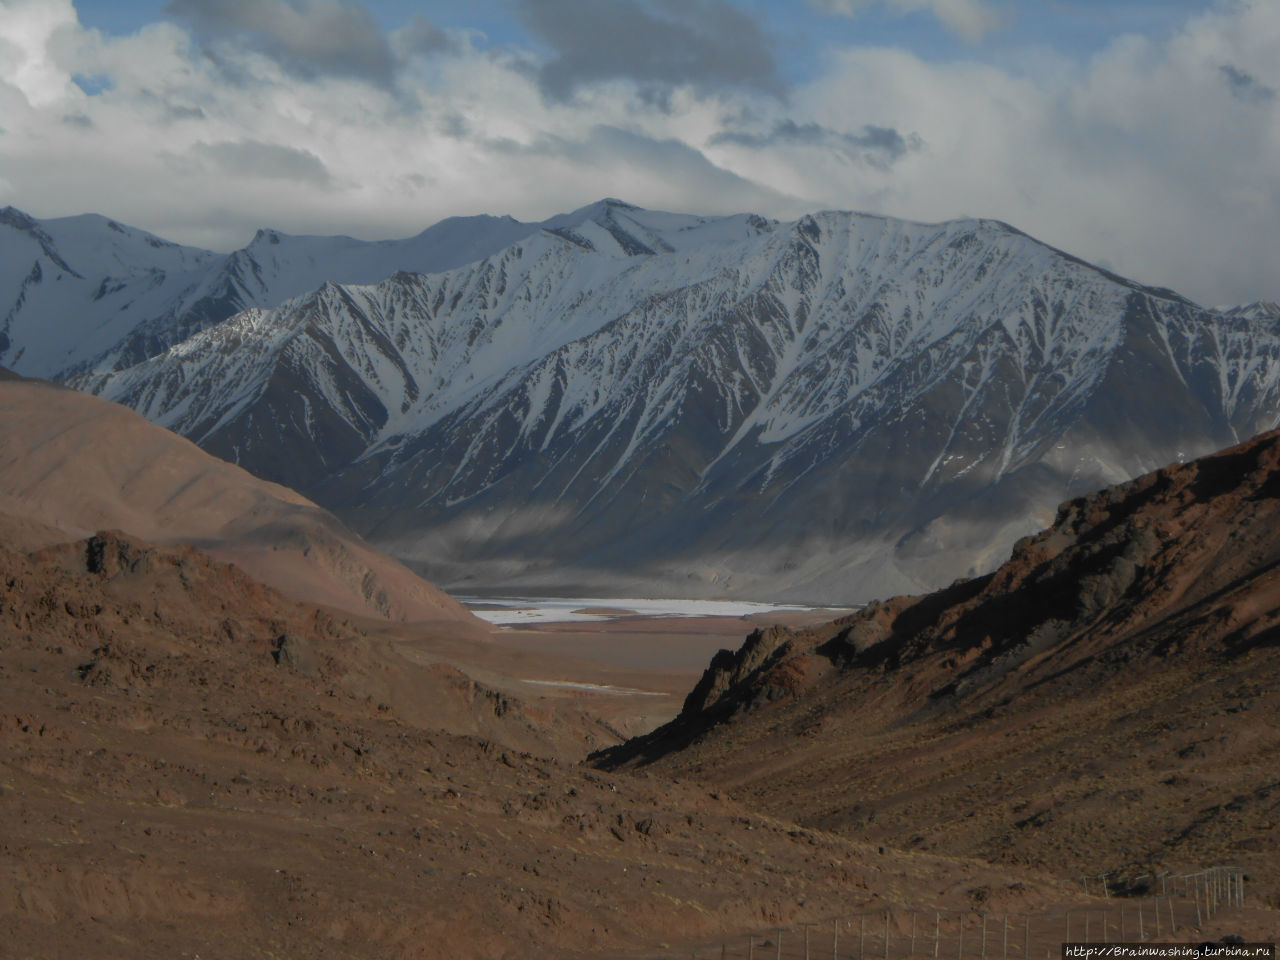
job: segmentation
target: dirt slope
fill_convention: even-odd
[[[597,758],[603,767],[645,768],[655,775],[696,776],[755,808],[814,827],[913,849],[1040,866],[1062,875],[1141,874],[1218,862],[1240,863],[1273,904],[1280,893],[1280,765],[1280,434],[1272,433],[1212,457],[1166,469],[1063,505],[1052,528],[1018,543],[1010,560],[993,574],[923,597],[898,597],[814,630],[758,630],[737,652],[721,651],[673,723]]]
[[[143,956],[395,958],[499,958],[655,955],[664,941],[759,928],[927,891],[942,904],[966,905],[970,888],[983,885],[1027,906],[1061,895],[1061,888],[1036,878],[917,854],[886,852],[756,814],[699,786],[600,773],[554,757],[594,739],[590,719],[515,699],[444,667],[397,663],[414,701],[379,701],[364,691],[390,665],[391,647],[336,616],[292,602],[191,548],[157,548],[124,536],[109,534],[27,555],[0,548],[0,956],[49,960]]]
[[[368,615],[402,621],[451,620],[484,629],[462,606],[391,558],[372,549],[327,512],[285,487],[262,481],[235,466],[208,455],[187,440],[151,424],[126,408],[44,382],[10,376],[0,380],[0,414],[6,426],[0,433],[0,511],[21,520],[8,522],[9,542],[29,547],[82,537],[101,529],[121,529],[150,541],[194,543],[241,567],[258,579],[298,598]]]

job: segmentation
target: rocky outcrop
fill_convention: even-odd
[[[1275,839],[1258,833],[1275,773],[1257,759],[1280,750],[1280,692],[1266,679],[1280,673],[1280,431],[1208,457],[1172,466],[1061,505],[1052,527],[1017,542],[1008,561],[992,573],[925,596],[894,598],[823,626],[788,634],[757,632],[736,653],[720,652],[678,718],[659,730],[597,755],[596,762],[611,768],[642,767],[670,775],[697,775],[777,814],[811,826],[949,854],[1035,862],[1082,873],[1158,871],[1200,859],[1246,857],[1259,882],[1280,890]]]

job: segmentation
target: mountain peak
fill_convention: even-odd
[[[7,225],[19,230],[29,231],[38,227],[38,221],[24,212],[13,206],[9,205],[0,210],[0,224]]]
[[[1273,301],[1260,300],[1249,303],[1235,306],[1220,308],[1222,313],[1230,317],[1236,317],[1253,320],[1265,320],[1280,321],[1280,305]]]

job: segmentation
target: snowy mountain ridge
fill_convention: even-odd
[[[1168,290],[1143,287],[1053,249],[1002,223],[980,219],[927,224],[830,211],[782,223],[751,215],[708,218],[648,211],[608,199],[535,226],[482,218],[433,226],[432,250],[495,248],[477,260],[434,271],[396,272],[375,283],[326,282],[271,307],[247,310],[203,327],[132,364],[118,348],[70,372],[69,383],[121,402],[263,476],[293,485],[329,506],[368,536],[446,583],[847,600],[930,586],[995,565],[1015,538],[1041,525],[1061,499],[1266,430],[1280,419],[1280,323],[1272,304],[1208,311]],[[309,238],[302,266],[290,241],[262,232],[242,255],[266,278],[252,295],[264,299],[328,264],[321,239]],[[374,248],[336,239],[363,257],[376,261]]]
[[[87,373],[121,369],[148,358],[206,328],[249,308],[272,308],[330,282],[375,283],[398,271],[430,272],[451,269],[481,259],[544,228],[542,224],[522,223],[509,217],[478,216],[445,220],[408,239],[370,242],[342,236],[294,236],[262,228],[245,248],[226,254],[177,245],[95,214],[39,221],[10,206],[0,213],[0,363],[27,375],[62,380]],[[48,317],[59,317],[55,327],[44,326]]]

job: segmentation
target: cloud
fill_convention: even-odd
[[[1254,76],[1229,64],[1225,64],[1219,68],[1224,77],[1233,96],[1245,102],[1252,103],[1265,103],[1274,99],[1276,95],[1275,89],[1259,83]]]
[[[196,143],[189,152],[193,157],[211,163],[221,175],[233,178],[256,178],[277,179],[321,185],[329,183],[330,175],[323,163],[314,153],[282,145],[251,140]]]
[[[929,12],[951,31],[969,40],[980,40],[985,34],[1001,26],[1004,18],[999,10],[986,0],[808,0],[811,6],[826,13],[839,15],[854,16],[867,8],[879,3],[898,14]]]
[[[250,28],[243,9],[218,2],[223,27],[163,21],[124,37],[81,28],[70,0],[0,0],[0,199],[43,217],[97,211],[179,241],[226,250],[246,243],[258,227],[381,238],[414,234],[443,217],[485,212],[535,220],[611,195],[654,208],[713,214],[746,210],[784,218],[823,208],[856,209],[931,222],[969,214],[1003,219],[1041,239],[1141,281],[1173,288],[1201,302],[1221,303],[1280,297],[1273,252],[1280,244],[1280,67],[1280,3],[1230,0],[1156,38],[1119,37],[1090,59],[1039,71],[971,60],[932,61],[902,48],[832,47],[781,97],[772,45],[723,2],[662,0],[522,0],[522,17],[543,17],[539,43],[488,45],[418,20],[350,49],[387,50],[393,79],[352,53],[307,55],[303,36],[283,37],[281,21],[260,22],[249,43],[231,42]],[[361,11],[352,4],[266,1],[264,17],[309,10]],[[644,51],[670,40],[668,60],[649,64]],[[705,48],[719,53],[705,63],[693,56]]]
[[[224,42],[248,45],[268,55],[299,76],[313,77],[331,74],[358,76],[386,85],[393,79],[394,65],[390,46],[369,11],[354,0],[170,0],[166,12],[192,26],[197,37],[208,47]]]
[[[583,87],[602,81],[625,80],[660,89],[689,84],[704,92],[737,87],[776,93],[783,89],[774,57],[772,41],[757,22],[724,0],[519,0],[517,8],[526,27],[553,50],[553,58],[537,67],[536,76],[545,95],[562,101]]]
[[[648,205],[676,209],[693,209],[700,204],[711,212],[732,212],[773,208],[786,199],[770,189],[739,176],[712,163],[702,152],[675,138],[653,138],[608,124],[598,124],[579,137],[548,136],[526,145],[508,141],[496,141],[489,146],[496,151],[520,158],[523,163],[538,165],[544,175],[555,181],[554,169],[572,169],[580,183],[577,197],[603,198],[621,183],[627,184],[624,193],[643,195]],[[566,198],[565,211],[575,205]]]
[[[778,121],[768,132],[721,131],[711,137],[709,143],[713,145],[735,145],[759,150],[788,145],[823,148],[837,151],[849,159],[884,168],[891,165],[910,151],[922,149],[925,144],[917,134],[904,135],[894,128],[869,124],[855,132],[839,132],[815,122],[800,123],[788,118]]]
[[[404,57],[431,55],[444,52],[453,52],[459,50],[459,44],[453,35],[435,25],[420,15],[414,14],[406,25],[393,33],[391,39],[392,45],[398,55]]]
[[[0,4],[0,78],[21,92],[29,104],[43,107],[66,97],[71,78],[54,63],[49,51],[50,46],[59,35],[77,29],[77,18],[70,0],[3,0]]]

